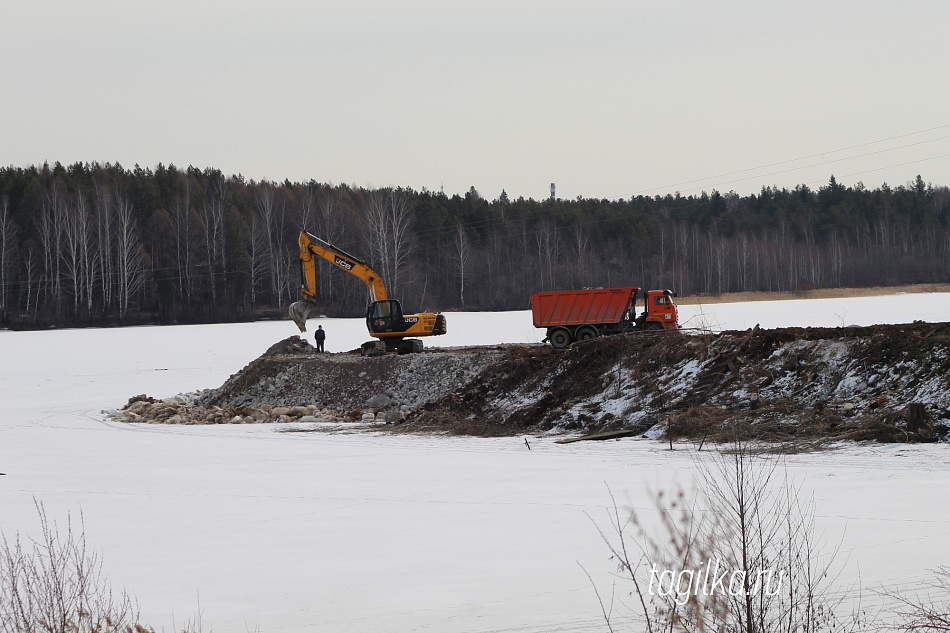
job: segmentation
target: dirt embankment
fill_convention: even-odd
[[[504,353],[504,348],[480,348],[406,355],[387,355],[380,357],[362,357],[357,353],[330,354],[318,353],[310,343],[297,336],[292,336],[276,344],[226,381],[221,387],[157,400],[144,394],[132,397],[124,408],[112,416],[119,421],[170,424],[307,423],[326,425],[320,428],[338,428],[340,424],[358,422],[368,425],[398,423],[425,403],[436,401],[459,386],[467,383]]]
[[[628,430],[654,437],[729,438],[738,430],[746,437],[774,441],[806,441],[837,439],[892,441],[936,441],[947,437],[950,415],[950,324],[919,324],[857,328],[795,328],[722,333],[718,335],[632,334],[594,339],[560,351],[539,344],[429,351],[422,354],[368,358],[345,354],[317,354],[309,344],[295,337],[282,341],[215,390],[191,396],[178,409],[196,408],[212,421],[255,421],[313,422],[363,420],[394,431],[502,435],[547,432],[586,432]],[[150,421],[145,405],[138,405],[139,421]],[[183,412],[178,423],[201,423]]]
[[[659,436],[729,439],[737,430],[745,437],[774,441],[841,439],[892,441],[932,441],[946,436],[950,413],[950,325],[917,324],[860,328],[758,330],[698,336],[634,334],[590,340],[562,352],[536,347],[514,350],[488,372],[443,399],[424,406],[405,422],[406,428],[422,430],[448,429],[484,435],[553,430],[600,431],[628,429]]]

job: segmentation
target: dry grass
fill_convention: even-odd
[[[691,305],[764,301],[803,299],[836,298],[845,298],[924,293],[945,293],[950,292],[950,284],[918,284],[912,285],[885,287],[853,288],[832,288],[816,289],[798,292],[759,292],[727,293],[719,295],[694,295],[675,299],[676,305]]]
[[[738,437],[744,442],[754,442],[763,452],[788,454],[809,452],[829,448],[842,441],[874,441],[884,443],[927,443],[939,441],[947,434],[946,427],[935,425],[929,418],[916,430],[908,430],[908,423],[916,408],[912,405],[903,411],[881,410],[870,414],[845,416],[831,408],[809,410],[785,400],[764,401],[753,409],[731,410],[712,405],[695,405],[667,417],[666,435],[673,440],[691,440],[699,444],[727,444]]]

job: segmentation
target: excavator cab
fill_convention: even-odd
[[[369,305],[367,315],[367,328],[371,334],[395,332],[404,332],[406,329],[405,321],[400,303],[396,300],[382,300],[373,302]]]

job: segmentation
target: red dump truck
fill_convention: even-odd
[[[637,330],[678,330],[678,313],[672,298],[675,294],[668,290],[650,290],[645,293],[645,310],[640,316],[636,316],[636,299],[640,289],[636,287],[545,292],[535,293],[530,297],[534,327],[548,329],[544,341],[550,341],[554,348],[563,348],[575,341],[587,340],[598,336]]]

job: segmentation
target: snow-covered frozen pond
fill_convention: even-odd
[[[100,410],[119,407],[140,392],[159,397],[218,385],[275,342],[297,332],[287,321],[246,324],[0,333],[0,478],[0,527],[7,536],[37,534],[36,499],[57,522],[82,511],[88,543],[100,551],[112,586],[134,591],[150,624],[170,630],[173,614],[179,623],[201,606],[205,627],[220,631],[504,631],[603,631],[599,605],[584,570],[608,593],[614,571],[594,522],[606,527],[607,486],[623,506],[650,511],[649,490],[690,484],[693,467],[689,449],[640,439],[559,445],[545,438],[490,439],[351,434],[281,433],[272,425],[182,427],[121,425],[104,421]],[[867,445],[787,458],[789,469],[815,497],[818,525],[832,542],[841,536],[849,564],[859,565],[863,587],[918,588],[931,569],[950,560],[950,448],[943,445]],[[950,294],[683,306],[680,320],[723,329],[766,327],[950,320]],[[447,314],[450,333],[438,341],[444,346],[539,341],[528,312]],[[366,338],[362,319],[323,319],[329,351],[353,349]]]

